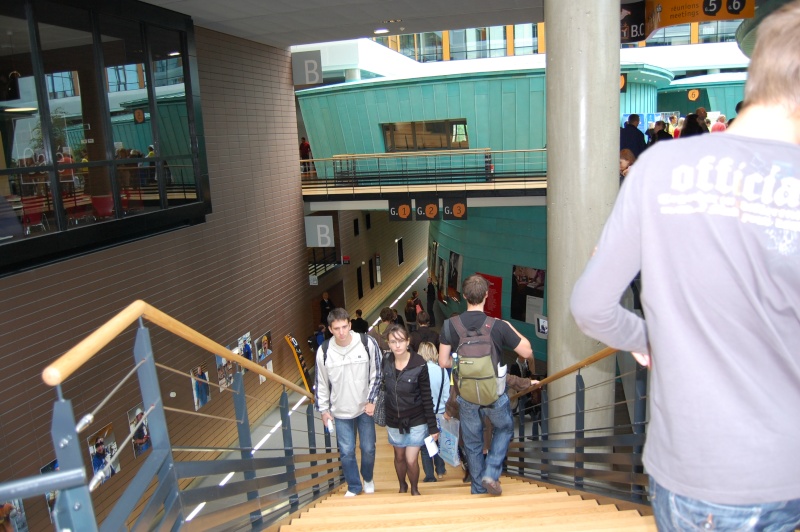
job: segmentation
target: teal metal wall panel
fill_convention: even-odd
[[[430,224],[430,240],[439,243],[440,256],[449,257],[449,251],[455,251],[463,256],[462,276],[478,272],[501,277],[503,282],[501,309],[503,318],[508,320],[532,343],[536,357],[541,360],[546,359],[547,341],[536,338],[533,324],[510,319],[511,281],[513,265],[546,269],[546,207],[513,207],[509,208],[478,208],[470,210],[468,221],[437,221]],[[464,301],[459,303],[449,302],[446,313],[462,311],[467,307]],[[547,292],[545,291],[545,314],[547,309]]]

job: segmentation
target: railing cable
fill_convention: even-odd
[[[105,397],[91,412],[83,416],[76,426],[76,432],[79,434],[91,425],[96,415],[135,373],[145,362],[145,360],[141,360],[127,374]]]

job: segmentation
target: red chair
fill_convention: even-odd
[[[42,231],[49,231],[49,225],[45,214],[48,210],[47,197],[43,196],[21,196],[22,212],[22,220],[24,229],[26,235],[30,235],[32,227],[40,227]]]
[[[92,196],[91,200],[95,219],[101,219],[113,217],[114,207],[113,197],[110,195],[104,195],[100,196]]]

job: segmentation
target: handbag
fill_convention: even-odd
[[[439,438],[438,442],[439,446],[439,455],[444,461],[452,466],[459,466],[461,462],[458,451],[458,444],[460,423],[458,419],[452,418],[449,420],[442,418],[440,420],[441,425]]]
[[[374,410],[373,417],[376,424],[382,427],[386,426],[385,392],[385,386],[384,381],[382,378],[379,391],[374,404]]]

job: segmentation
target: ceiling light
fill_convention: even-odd
[[[374,34],[378,35],[379,34],[384,34],[389,33],[389,30],[385,28],[379,28],[374,31]]]
[[[19,107],[17,108],[8,108],[4,109],[4,111],[9,112],[33,112],[37,111],[37,108],[33,107]]]
[[[168,54],[169,57],[176,57],[181,55],[180,52],[176,51]]]

